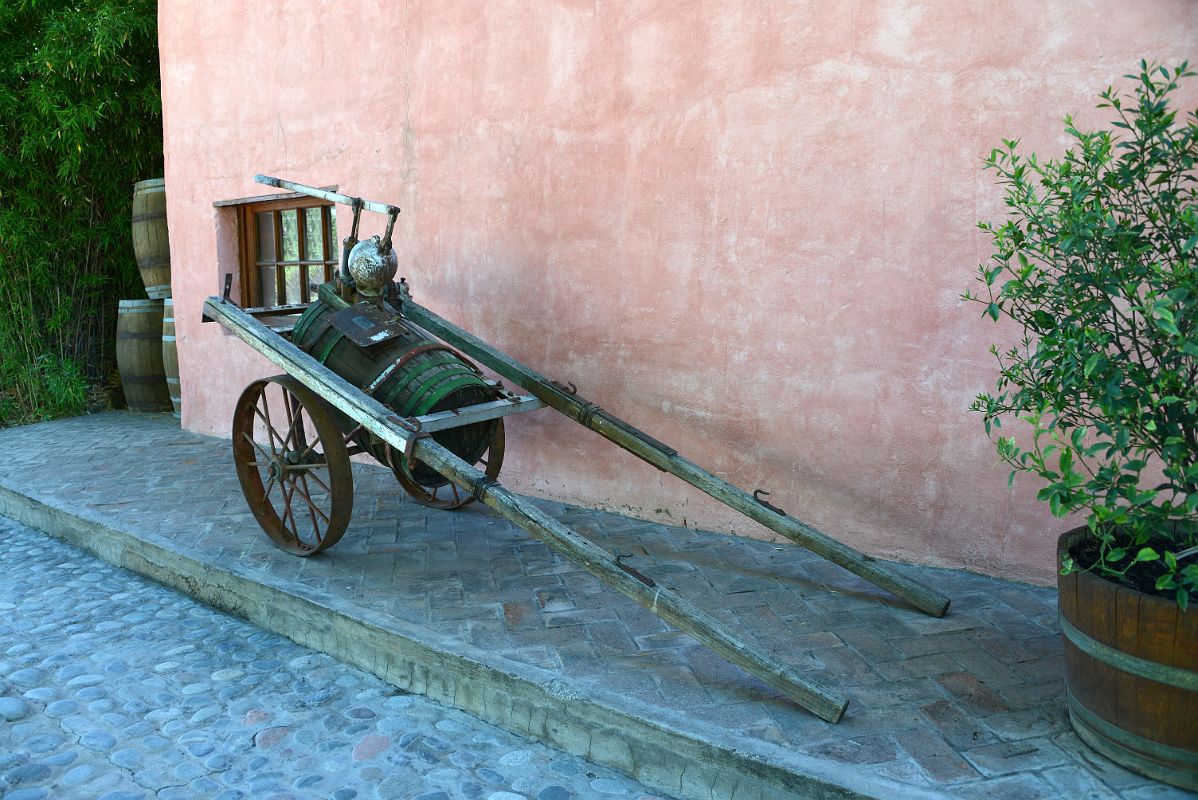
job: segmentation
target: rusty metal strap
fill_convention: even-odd
[[[485,502],[485,497],[488,491],[498,483],[497,479],[489,476],[485,476],[476,481],[471,490],[471,495],[480,502]]]
[[[580,407],[578,415],[578,422],[584,426],[589,428],[594,417],[603,412],[603,408],[592,402],[586,401],[580,403]]]
[[[614,562],[616,566],[631,576],[647,586],[651,587],[655,587],[656,583],[653,579],[627,564],[623,563],[623,559],[631,557],[631,554],[620,554],[616,553]]]
[[[417,355],[433,351],[447,351],[461,360],[472,370],[477,374],[482,374],[480,369],[452,347],[437,343],[428,343],[409,349],[382,371],[370,384],[363,388],[367,393],[373,396],[385,381],[393,375],[409,361]]]

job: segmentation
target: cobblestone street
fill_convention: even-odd
[[[0,516],[0,796],[8,800],[51,798],[313,798],[412,798],[418,800],[550,800],[657,797],[624,776],[512,734],[419,696],[404,694],[379,679],[94,558],[68,545]]]

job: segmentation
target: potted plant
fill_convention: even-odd
[[[980,290],[964,294],[995,321],[1010,320],[1023,333],[1012,348],[991,347],[1000,367],[995,392],[979,394],[973,405],[1012,473],[1029,472],[1044,481],[1038,496],[1057,518],[1077,514],[1084,524],[1060,537],[1059,611],[1065,649],[1069,713],[1074,729],[1090,746],[1128,768],[1178,786],[1198,790],[1198,474],[1198,116],[1173,108],[1180,82],[1193,76],[1185,62],[1173,70],[1141,61],[1129,95],[1108,87],[1099,106],[1111,116],[1110,129],[1083,131],[1065,118],[1070,147],[1058,160],[1020,155],[1017,141],[1006,141],[985,160],[1004,190],[1008,219],[979,225],[991,238],[995,253],[979,270]],[[1012,437],[1003,422],[1021,423]]]

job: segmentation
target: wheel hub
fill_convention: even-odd
[[[287,465],[286,454],[281,454],[272,457],[269,462],[267,469],[268,477],[277,481],[281,481],[287,469]]]

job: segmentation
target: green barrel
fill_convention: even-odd
[[[350,305],[337,295],[331,284],[323,284],[314,301],[297,322],[292,333],[293,342],[348,382],[365,390],[401,417],[412,417],[496,400],[496,393],[473,368],[456,353],[407,325],[399,336],[383,344],[363,349],[333,326],[329,317]],[[497,425],[493,420],[435,432],[432,438],[468,463],[475,463],[485,453]],[[397,466],[423,486],[442,486],[447,481],[430,468],[417,463],[411,470],[400,458]],[[388,464],[386,445],[364,430],[353,439],[381,463]],[[347,432],[358,424],[339,412],[334,412],[338,424]],[[388,375],[372,389],[378,378],[389,371]]]

